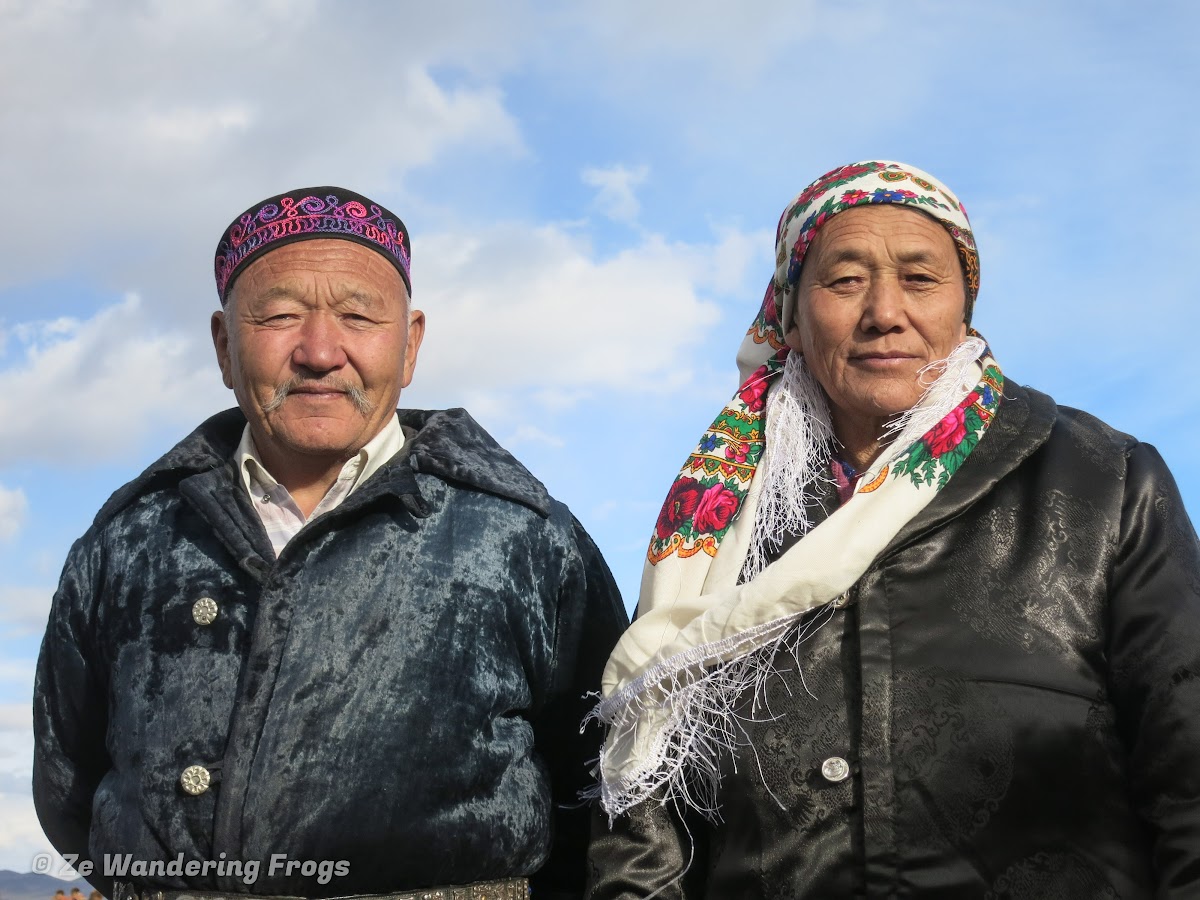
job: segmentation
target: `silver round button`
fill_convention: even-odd
[[[212,624],[217,617],[218,611],[218,604],[210,597],[202,597],[195,602],[192,608],[192,613],[194,621],[198,624],[204,626]]]
[[[849,593],[847,592],[835,598],[831,603],[832,607],[836,609],[841,609],[846,607],[849,603]]]
[[[207,791],[211,783],[211,775],[205,767],[198,765],[193,765],[186,768],[180,776],[180,784],[185,792],[194,796],[199,795]]]
[[[838,757],[832,757],[827,759],[822,763],[821,770],[822,776],[828,781],[834,783],[839,783],[846,780],[850,774],[850,768],[848,763],[844,758]]]

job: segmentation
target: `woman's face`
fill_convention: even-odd
[[[790,348],[803,354],[806,364],[829,396],[835,428],[873,426],[913,407],[924,391],[918,373],[927,364],[946,358],[966,336],[964,279],[954,242],[944,227],[922,212],[893,205],[854,208],[833,217],[819,231],[804,260],[797,291],[793,323],[785,335]]]

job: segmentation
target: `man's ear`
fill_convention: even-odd
[[[425,315],[423,311],[413,309],[409,314],[405,362],[401,383],[401,388],[407,388],[411,382],[415,369],[418,354],[425,330]]]
[[[224,385],[228,388],[233,389],[233,382],[228,330],[226,323],[226,314],[224,310],[218,310],[211,316],[210,325],[213,342]]]

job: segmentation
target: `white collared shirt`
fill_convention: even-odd
[[[397,453],[404,446],[404,437],[397,418],[394,414],[381,431],[344,464],[336,480],[307,519],[287,489],[276,481],[262,463],[247,424],[234,457],[244,487],[251,499],[277,556],[306,522],[337,507],[357,488]]]

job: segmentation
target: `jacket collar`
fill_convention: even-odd
[[[960,514],[989,492],[1046,442],[1057,419],[1057,406],[1050,396],[1006,380],[1000,406],[995,420],[977,446],[935,499],[901,529],[881,554],[881,558],[908,544]]]
[[[412,473],[422,473],[521,503],[545,517],[550,513],[551,499],[544,485],[486,432],[464,409],[396,411],[405,435],[405,446],[358,490],[364,497],[388,494],[411,498],[416,490]],[[229,465],[247,420],[239,408],[233,408],[212,416],[133,480],[114,493],[97,514],[95,525],[100,525],[145,494],[196,475]],[[425,507],[418,494],[413,505],[419,509]]]
[[[406,437],[405,448],[378,475],[405,464],[414,472],[435,476],[440,479],[517,502],[530,508],[543,517],[550,516],[551,498],[545,486],[505,449],[461,407],[445,410],[398,410],[398,417]]]

